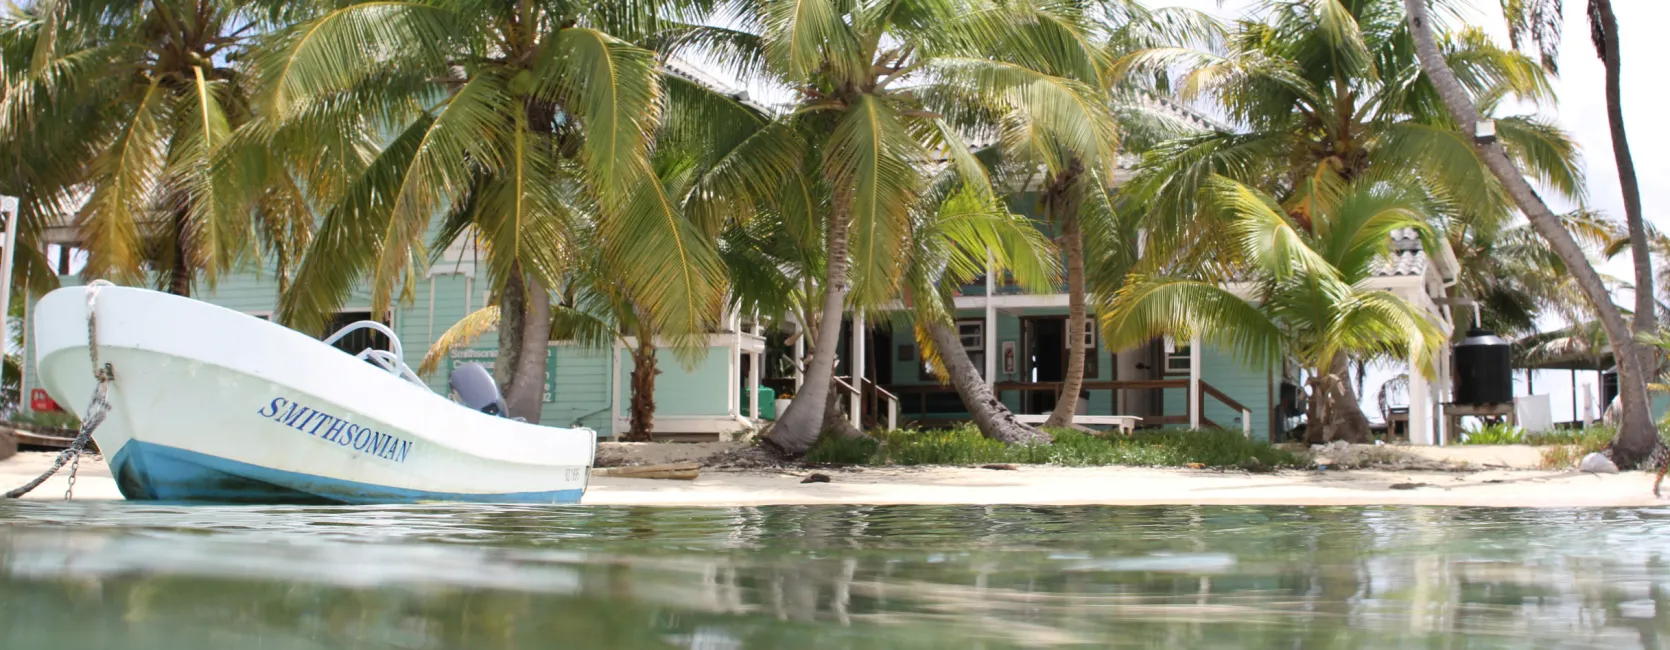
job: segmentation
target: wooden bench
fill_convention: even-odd
[[[1129,434],[1142,419],[1141,417],[1121,415],[1075,415],[1072,422],[1077,425],[1100,425],[1117,427],[1122,433]],[[1046,414],[1014,414],[1015,419],[1020,422],[1030,424],[1041,424],[1047,421],[1050,416]]]

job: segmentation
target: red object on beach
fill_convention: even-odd
[[[62,412],[63,410],[48,394],[43,388],[33,388],[30,393],[30,408],[35,411],[49,411]]]

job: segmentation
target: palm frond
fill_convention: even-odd
[[[466,84],[434,114],[426,114],[408,125],[349,186],[342,201],[327,212],[318,234],[298,269],[295,284],[306,289],[288,293],[280,300],[280,321],[297,329],[311,332],[323,326],[325,317],[336,310],[358,282],[370,280],[373,312],[380,313],[390,307],[395,290],[424,260],[422,239],[433,216],[465,193],[474,183],[473,165],[496,167],[503,165],[499,152],[479,138],[511,111],[503,80],[493,75],[479,75]]]
[[[895,109],[880,97],[864,94],[837,125],[825,152],[825,164],[831,185],[848,196],[844,199],[850,205],[853,296],[861,301],[879,302],[891,295],[899,270],[895,260],[907,236],[909,211],[919,193],[917,165],[927,158],[917,147]]]
[[[485,334],[497,329],[500,319],[500,308],[497,304],[485,306],[465,316],[442,333],[427,351],[417,370],[418,375],[431,376],[452,351],[469,345]]]
[[[1305,238],[1294,226],[1274,199],[1248,186],[1228,179],[1220,178],[1212,188],[1218,203],[1225,211],[1236,215],[1235,230],[1241,241],[1241,251],[1257,270],[1278,280],[1286,280],[1298,273],[1318,278],[1336,279],[1339,273],[1327,260],[1309,246]]]
[[[279,122],[289,118],[300,101],[348,89],[392,66],[408,66],[440,73],[448,60],[445,47],[458,33],[457,15],[430,3],[395,0],[352,3],[275,33],[256,59],[257,74],[263,93],[257,100],[262,113]]]
[[[98,254],[90,255],[82,274],[89,278],[114,277],[123,282],[133,283],[142,280],[143,257],[141,230],[157,197],[156,183],[163,173],[165,164],[165,125],[170,119],[166,94],[159,81],[153,80],[135,101],[124,126],[108,150],[92,162],[92,176],[104,180],[95,185],[86,207],[78,217],[78,228],[83,247]]]
[[[629,200],[629,193],[646,181],[643,175],[648,171],[650,139],[661,119],[663,97],[655,54],[593,29],[573,27],[559,31],[543,50],[535,67],[526,73],[533,77],[534,95],[555,100],[578,119],[585,133],[581,148],[589,182],[609,213]]]
[[[1261,366],[1279,363],[1284,353],[1285,336],[1282,327],[1258,307],[1216,283],[1176,278],[1135,275],[1117,295],[1111,306],[1100,318],[1105,344],[1111,349],[1130,349],[1147,343],[1157,337],[1168,336],[1186,340],[1198,335],[1203,341],[1231,350],[1249,365]]]

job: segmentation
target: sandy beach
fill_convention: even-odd
[[[594,475],[583,503],[596,505],[711,506],[804,504],[1271,505],[1340,506],[1389,504],[1512,507],[1633,507],[1666,504],[1651,494],[1652,474],[1639,472],[1605,475],[1534,469],[1539,456],[1535,447],[1402,448],[1401,452],[1455,469],[1286,470],[1259,474],[1236,470],[1111,467],[1074,468],[1022,465],[1011,471],[964,467],[890,467],[739,469],[705,468],[695,481],[648,480]],[[632,445],[608,443],[600,449],[600,457],[654,463],[697,460],[731,448],[727,443]],[[91,455],[82,460],[75,492],[76,499],[121,499],[103,458]],[[54,453],[25,452],[0,463],[0,485],[9,490],[49,467]],[[62,499],[67,484],[64,471],[24,498]],[[800,483],[814,471],[831,477],[828,483]]]

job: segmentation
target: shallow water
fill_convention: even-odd
[[[383,648],[879,648],[1138,647],[1661,647],[1670,645],[1670,510],[1549,511],[1445,508],[1117,507],[769,507],[695,509],[571,507],[183,507],[122,503],[0,502],[0,649]]]

